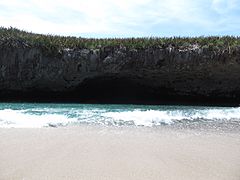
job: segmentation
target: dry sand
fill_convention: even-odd
[[[66,179],[97,180],[106,179],[113,180],[117,179],[126,180],[151,180],[222,180],[240,180],[240,133],[232,133],[206,132],[195,130],[181,130],[161,128],[116,128],[92,127],[84,126],[82,127],[56,128],[26,129],[0,129],[0,180],[57,179]]]

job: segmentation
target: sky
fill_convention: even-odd
[[[229,35],[240,36],[240,0],[0,0],[0,26],[7,27],[15,27],[24,30],[36,33],[83,37],[105,38],[108,37],[158,37],[184,36],[194,36]]]

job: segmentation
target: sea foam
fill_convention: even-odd
[[[73,122],[77,120],[78,119],[73,118],[69,118],[65,115],[51,114],[45,114],[39,115],[31,114],[27,114],[26,111],[21,110],[17,110],[5,109],[4,110],[0,110],[0,127],[9,128],[13,127],[18,128],[37,128],[49,126],[64,126],[71,122]]]
[[[76,105],[66,104],[51,105],[27,104],[22,105],[14,104],[6,104],[2,103],[0,106],[0,127],[8,128],[12,127],[19,128],[32,128],[66,126],[70,125],[93,124],[120,126],[124,125],[147,126],[149,127],[163,125],[172,125],[178,123],[205,122],[203,123],[211,122],[215,122],[219,123],[223,122],[227,122],[231,120],[240,123],[240,108],[212,107],[170,106],[148,106],[114,105],[94,105],[74,104]]]

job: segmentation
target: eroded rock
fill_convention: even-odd
[[[202,102],[227,102],[240,103],[240,47],[230,50],[216,51],[201,47],[196,44],[191,45],[187,49],[183,47],[177,48],[171,46],[154,48],[128,49],[124,47],[99,47],[99,49],[67,49],[59,50],[58,56],[52,55],[47,55],[41,48],[27,46],[18,42],[14,47],[7,44],[1,44],[0,49],[0,99],[11,100],[34,100],[45,100],[49,99],[51,101],[60,100],[86,102],[84,101],[97,102],[129,102],[153,102],[158,103],[174,101],[179,102],[191,101],[195,103]]]

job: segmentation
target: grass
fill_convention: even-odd
[[[186,49],[196,44],[202,48],[207,48],[211,50],[220,50],[227,49],[235,47],[240,46],[240,37],[230,36],[212,36],[206,37],[202,36],[198,37],[165,37],[157,38],[159,37],[131,38],[105,38],[100,39],[94,38],[86,38],[67,36],[47,35],[31,33],[14,28],[8,28],[0,27],[0,47],[4,45],[13,46],[17,46],[22,45],[30,47],[39,47],[48,52],[56,52],[62,49],[67,48],[88,48],[92,49],[108,47],[123,47],[131,49],[154,48],[165,48],[171,45],[178,49]]]

